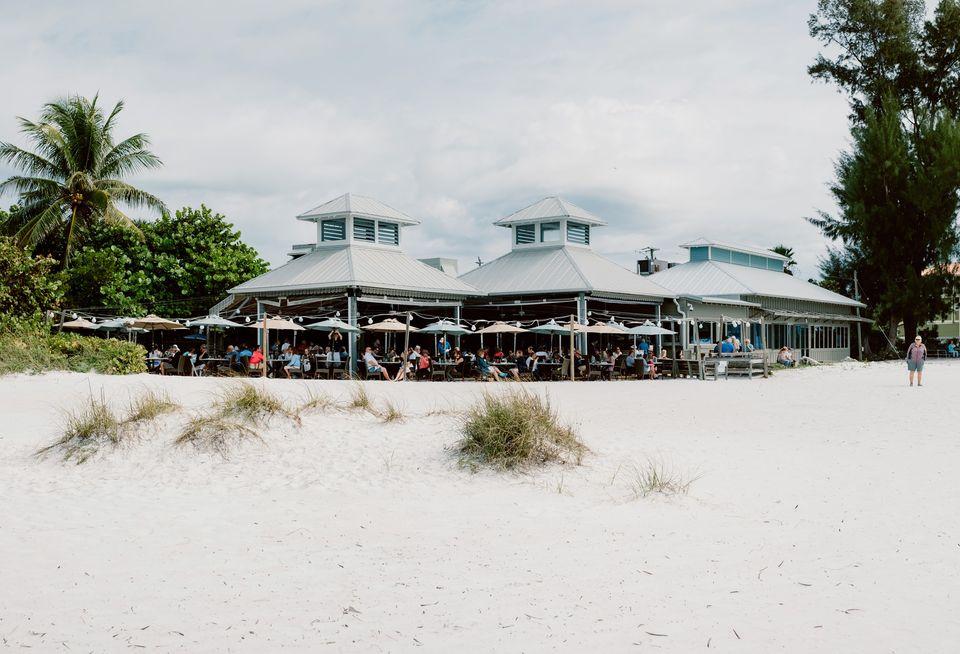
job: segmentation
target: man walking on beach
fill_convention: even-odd
[[[926,346],[922,342],[922,338],[918,335],[908,349],[906,358],[909,372],[909,384],[913,387],[914,375],[915,371],[917,375],[917,385],[922,387],[922,377],[924,364],[927,354]]]

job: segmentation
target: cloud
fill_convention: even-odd
[[[458,256],[463,270],[478,256],[489,259],[509,248],[508,233],[489,223],[548,194],[561,194],[608,219],[610,227],[596,232],[596,247],[629,267],[639,247],[658,246],[666,257],[682,258],[678,244],[700,236],[767,246],[783,242],[796,248],[803,276],[812,276],[825,242],[801,217],[832,205],[826,191],[833,160],[846,143],[846,106],[832,89],[812,84],[804,72],[817,50],[804,25],[810,3],[694,0],[682,4],[622,2],[427,3],[381,2],[98,3],[98,11],[76,12],[72,3],[23,3],[5,11],[0,33],[0,117],[0,139],[17,141],[15,115],[35,115],[44,101],[69,93],[101,93],[106,100],[126,100],[120,132],[147,131],[166,166],[135,181],[164,198],[171,207],[205,204],[226,214],[270,261],[280,263],[291,243],[311,240],[311,227],[293,219],[297,213],[347,191],[374,196],[424,221],[406,233],[406,249],[416,256]]]

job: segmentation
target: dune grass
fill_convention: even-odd
[[[348,404],[348,408],[356,410],[361,410],[370,411],[372,406],[372,402],[365,385],[359,381],[354,383],[351,390]]]
[[[249,383],[242,383],[225,389],[219,398],[215,415],[224,418],[234,418],[244,422],[262,424],[270,418],[277,416],[288,418],[299,424],[300,420],[299,413],[289,407],[280,399],[267,391]]]
[[[160,393],[152,390],[148,390],[131,401],[128,413],[124,421],[127,425],[150,421],[179,409],[179,405],[171,399],[167,393]]]
[[[118,446],[124,439],[127,432],[123,428],[123,423],[102,399],[98,400],[91,396],[90,402],[79,409],[66,415],[61,436],[51,444],[37,451],[35,455],[43,457],[56,451],[61,453],[63,461],[74,461],[78,464],[82,464],[98,453],[103,446]]]
[[[126,415],[120,417],[108,406],[102,396],[99,401],[91,395],[90,402],[75,411],[66,414],[61,435],[55,442],[36,451],[37,456],[44,457],[55,451],[60,453],[63,461],[74,461],[79,464],[86,462],[105,447],[116,448],[141,436],[137,427],[180,408],[167,395],[146,389],[142,394],[132,400]]]
[[[671,496],[687,494],[693,483],[699,479],[700,475],[690,476],[658,457],[648,457],[643,463],[634,465],[631,484],[635,497],[646,497],[655,494]]]
[[[328,394],[324,393],[316,393],[310,388],[304,400],[297,408],[298,413],[322,412],[335,407],[336,403],[334,399]]]
[[[194,446],[197,450],[214,452],[226,459],[234,447],[243,441],[254,440],[263,441],[258,432],[249,426],[234,418],[229,418],[217,412],[217,414],[196,416],[190,419],[174,442],[174,445],[180,447],[188,445]]]
[[[403,422],[406,418],[405,414],[399,407],[389,400],[384,400],[382,408],[375,413],[384,423]]]
[[[524,390],[512,390],[503,394],[487,394],[464,415],[460,428],[462,438],[458,445],[462,463],[485,465],[500,469],[510,469],[554,462],[579,464],[587,450],[572,427],[562,423],[547,397]]]

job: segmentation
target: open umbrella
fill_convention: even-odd
[[[393,318],[388,318],[382,321],[363,326],[362,330],[388,333],[413,332],[417,332],[421,330]]]
[[[223,318],[219,316],[208,316],[198,319],[189,321],[189,326],[223,327],[243,327],[244,325]]]
[[[448,335],[462,336],[471,333],[469,329],[452,321],[443,319],[419,329],[421,333],[441,334],[444,345],[444,347],[438,346],[438,350],[442,349],[444,351],[438,353],[445,357],[449,349],[447,338]]]
[[[78,318],[73,320],[66,322],[61,325],[62,328],[88,329],[93,330],[98,328],[97,324],[82,318]]]
[[[518,326],[501,321],[497,321],[478,331],[481,336],[481,343],[484,334],[498,334],[498,347],[499,345],[499,334],[509,333],[514,334],[514,350],[516,345],[516,334],[521,333],[525,333],[529,330],[527,330]]]
[[[312,329],[324,331],[330,331],[337,330],[342,332],[355,333],[360,332],[360,329],[334,317],[335,318],[330,318],[314,323],[306,325],[307,329]]]
[[[569,332],[569,327],[565,328],[560,325],[552,318],[550,321],[542,325],[538,325],[529,329],[530,332],[540,334],[545,334],[550,336],[550,345],[553,346],[553,335],[562,335]]]
[[[648,320],[640,325],[626,329],[626,333],[634,335],[643,335],[650,336],[675,334],[675,332],[658,326]]]
[[[142,318],[134,319],[130,326],[151,331],[183,330],[187,328],[178,322],[166,319],[152,314],[150,314]]]

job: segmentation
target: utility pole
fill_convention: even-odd
[[[860,316],[860,308],[858,305],[856,309],[857,321],[857,330],[858,352],[858,360],[863,360],[863,351]],[[856,269],[854,271],[854,283],[855,287],[854,294],[854,298],[859,304],[860,298],[858,279],[858,273]]]

